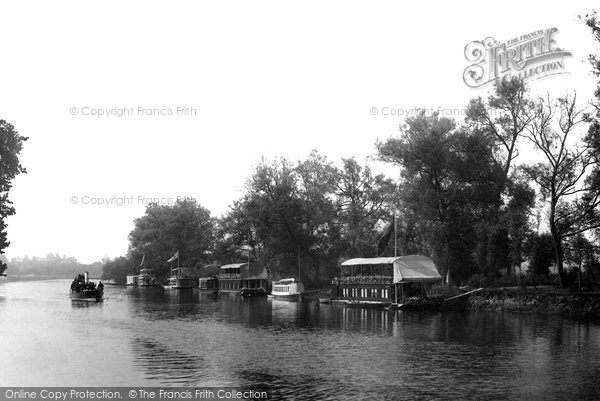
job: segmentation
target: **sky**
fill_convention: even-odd
[[[466,43],[491,37],[501,42],[542,29],[557,27],[556,42],[574,56],[565,59],[567,73],[529,82],[532,93],[558,95],[574,89],[583,104],[591,99],[596,82],[586,61],[589,53],[599,50],[577,16],[593,9],[596,2],[505,1],[484,6],[482,2],[327,1],[219,1],[4,2],[0,7],[0,118],[12,123],[21,135],[29,137],[20,158],[29,173],[17,177],[9,196],[18,212],[7,220],[10,244],[6,257],[43,256],[50,252],[74,257],[86,263],[125,254],[134,218],[142,216],[149,200],[170,204],[183,197],[193,197],[216,216],[226,213],[232,202],[242,196],[245,183],[262,158],[286,157],[294,162],[305,158],[314,148],[337,164],[350,156],[394,177],[398,171],[375,160],[375,140],[397,136],[404,117],[416,107],[439,110],[442,114],[462,120],[461,112],[472,97],[489,95],[491,86],[474,89],[463,82],[463,72],[470,64],[463,53]],[[535,156],[523,154],[519,163]]]

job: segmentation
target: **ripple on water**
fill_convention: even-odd
[[[195,292],[165,292],[159,289],[110,288],[110,296],[103,304],[73,305],[65,292],[69,280],[28,283],[9,282],[0,285],[0,322],[11,322],[0,327],[0,341],[12,345],[3,349],[2,359],[10,369],[0,366],[0,385],[56,385],[73,384],[175,386],[241,386],[270,389],[283,398],[304,399],[432,399],[441,396],[450,399],[488,399],[559,398],[586,399],[600,398],[597,378],[600,374],[600,328],[596,325],[579,323],[559,318],[495,313],[415,313],[346,308],[309,302],[280,302],[263,299],[248,300],[229,296],[211,297]],[[99,368],[93,376],[81,373],[81,367],[94,362]]]

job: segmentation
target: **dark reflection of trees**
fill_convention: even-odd
[[[201,356],[194,356],[187,354],[184,350],[170,348],[148,338],[137,337],[132,340],[135,363],[142,367],[146,373],[146,378],[157,380],[164,384],[171,384],[190,385],[195,383],[210,376],[209,372],[205,372],[202,368],[204,361]]]
[[[184,319],[191,318],[198,313],[200,301],[199,292],[192,290],[174,290],[166,291],[159,287],[135,287],[127,290],[124,294],[127,301],[131,309],[131,314],[137,316],[145,316],[151,320],[161,320]]]
[[[268,310],[268,299],[263,297],[251,298],[245,298],[237,295],[223,294],[219,295],[220,318],[224,320],[228,323],[239,324],[247,326],[262,326],[271,324],[271,315]]]

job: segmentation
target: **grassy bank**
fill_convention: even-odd
[[[576,319],[600,321],[600,292],[585,292],[562,290],[547,288],[524,289],[520,288],[496,288],[492,289],[485,289],[469,296],[467,306],[474,310],[489,310],[549,314],[554,314]]]

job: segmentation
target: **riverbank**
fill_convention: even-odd
[[[500,288],[496,289],[487,289],[471,294],[467,302],[467,308],[474,310],[484,310],[535,313],[558,315],[580,320],[587,320],[600,321],[600,292],[573,292],[548,288],[537,288],[525,290],[521,288]]]

